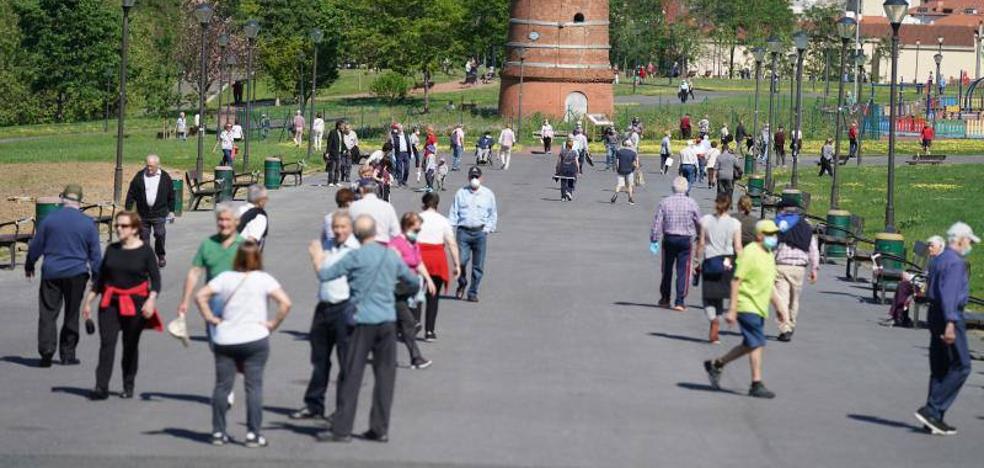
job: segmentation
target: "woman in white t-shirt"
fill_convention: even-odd
[[[213,152],[221,145],[223,156],[220,165],[223,166],[231,166],[233,162],[234,134],[232,128],[232,124],[226,123],[223,131],[219,135],[218,140],[213,148]]]
[[[417,243],[420,247],[422,260],[435,285],[434,295],[428,292],[426,296],[425,329],[425,341],[431,341],[436,340],[436,321],[440,291],[442,287],[446,289],[453,279],[459,275],[459,267],[460,263],[459,252],[453,229],[448,219],[437,211],[440,201],[439,195],[435,193],[426,193],[422,198],[423,210],[419,214],[422,221],[420,231],[417,236]],[[451,257],[451,269],[447,261],[448,252]]]
[[[702,295],[705,311],[710,322],[709,339],[710,343],[719,343],[719,316],[725,313],[724,300],[730,298],[735,257],[742,251],[741,234],[741,224],[737,219],[730,216],[731,198],[729,194],[719,194],[715,201],[715,214],[704,215],[700,220],[701,232],[698,240],[695,260],[702,260],[698,268],[702,281]]]
[[[262,271],[262,260],[259,246],[255,241],[247,240],[240,245],[233,263],[233,270],[219,274],[196,294],[196,302],[208,326],[215,361],[216,381],[212,399],[213,445],[223,445],[229,441],[226,431],[226,413],[229,407],[228,397],[233,388],[238,366],[244,372],[247,406],[247,432],[245,443],[246,447],[262,447],[267,445],[266,439],[261,435],[263,374],[269,351],[269,336],[282,322],[290,310],[291,301],[275,278]],[[278,306],[274,320],[268,320],[267,301],[271,297]]]
[[[325,127],[325,122],[323,118],[321,113],[318,113],[312,123],[312,133],[311,137],[313,140],[315,150],[320,152],[322,149],[322,141],[324,137]]]

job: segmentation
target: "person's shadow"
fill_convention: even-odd
[[[853,420],[873,424],[900,429],[908,429],[912,432],[925,432],[925,429],[919,426],[907,422],[891,420],[869,415],[853,414],[848,414],[847,417]]]
[[[0,362],[1,361],[28,367],[40,367],[41,358],[31,358],[19,356],[5,356],[0,358]]]
[[[715,388],[710,385],[706,384],[701,384],[685,382],[678,382],[677,386],[684,389],[695,391],[699,391],[715,393],[720,393],[734,395],[743,395],[735,391],[723,388]]]
[[[187,440],[199,443],[210,444],[211,438],[211,434],[207,432],[200,432],[177,428],[165,428],[160,430],[142,432],[146,435],[169,435],[173,437]]]
[[[82,397],[88,399],[92,393],[91,389],[82,388],[78,387],[57,386],[51,388],[52,393],[63,393],[76,396]]]
[[[140,394],[141,400],[151,402],[163,400],[173,400],[178,401],[198,403],[207,405],[211,405],[212,401],[210,396],[171,393],[157,392],[144,392]]]

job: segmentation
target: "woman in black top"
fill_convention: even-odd
[[[138,366],[138,346],[141,333],[146,328],[154,328],[160,331],[162,327],[156,311],[156,301],[161,285],[160,273],[154,251],[140,239],[141,220],[135,212],[124,211],[117,214],[114,225],[119,241],[107,247],[97,278],[83,305],[83,316],[88,320],[91,316],[91,302],[98,295],[102,296],[98,311],[100,342],[99,361],[96,371],[96,385],[91,395],[94,400],[108,399],[108,386],[112,373],[113,361],[118,336],[122,331],[123,343],[122,363],[123,383],[121,398],[132,398],[135,377]]]

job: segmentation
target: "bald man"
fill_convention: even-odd
[[[154,236],[154,248],[158,261],[159,267],[163,268],[166,264],[166,253],[165,249],[166,233],[166,224],[169,219],[173,219],[176,199],[172,180],[168,173],[160,168],[160,158],[154,154],[149,154],[145,160],[145,168],[139,171],[131,181],[126,198],[125,205],[128,209],[137,211],[142,220],[141,237],[145,243],[149,243],[149,239],[152,229]]]

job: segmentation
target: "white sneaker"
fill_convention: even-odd
[[[247,448],[255,448],[266,447],[268,444],[267,440],[262,435],[258,435],[248,431],[244,444]]]
[[[234,391],[232,391],[228,394],[227,401],[230,408],[234,405],[235,401],[235,395]]]

